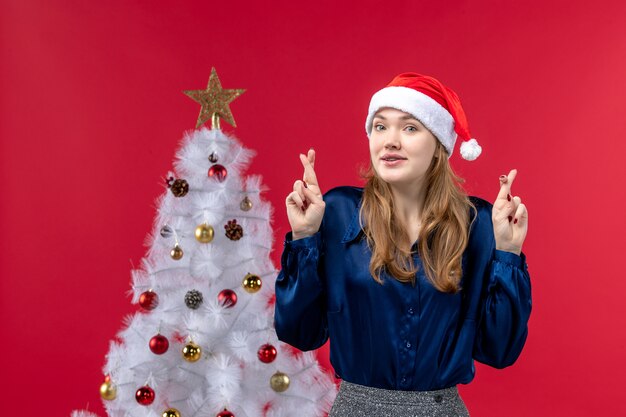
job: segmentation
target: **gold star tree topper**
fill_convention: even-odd
[[[220,82],[214,67],[213,66],[206,90],[185,90],[184,93],[195,101],[201,104],[201,109],[198,118],[196,128],[199,127],[210,119],[212,120],[212,129],[220,129],[219,119],[220,117],[234,127],[236,126],[233,116],[228,105],[239,96],[245,92],[245,89],[223,89]]]

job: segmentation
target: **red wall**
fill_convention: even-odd
[[[529,207],[530,230],[525,247],[533,284],[534,306],[526,348],[515,366],[499,371],[478,365],[475,382],[460,388],[473,416],[552,416],[625,415],[622,374],[626,371],[626,281],[623,276],[626,194],[623,190],[626,118],[626,2],[553,1],[493,2],[444,1],[367,2],[340,6],[331,1],[305,2],[210,2],[120,1],[3,0],[0,15],[0,234],[0,380],[4,414],[66,416],[76,407],[101,412],[98,390],[109,341],[120,328],[124,316],[134,310],[127,296],[131,267],[138,265],[146,249],[142,244],[155,214],[154,201],[163,191],[163,181],[184,130],[194,127],[199,109],[181,90],[203,88],[214,65],[225,88],[247,88],[247,92],[231,106],[239,127],[234,134],[258,153],[248,172],[262,174],[270,191],[265,195],[275,206],[276,265],[288,225],[283,200],[302,171],[297,155],[312,146],[318,153],[317,172],[323,191],[340,184],[358,184],[356,166],[368,158],[363,126],[370,95],[401,71],[415,71],[434,75],[455,89],[463,99],[473,133],[485,148],[477,162],[462,161],[457,152],[451,161],[472,194],[493,200],[498,192],[498,176],[515,167],[519,173],[513,189]]]

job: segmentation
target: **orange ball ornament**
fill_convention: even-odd
[[[290,379],[287,375],[279,371],[271,376],[270,381],[270,385],[273,390],[277,392],[282,392],[286,391],[289,387],[290,383]]]
[[[117,394],[117,390],[115,385],[112,382],[109,375],[107,375],[104,382],[100,385],[100,392],[101,398],[105,400],[110,401],[115,399]]]
[[[260,277],[253,274],[247,273],[243,280],[242,285],[246,292],[251,293],[256,293],[261,289],[262,285],[262,281]]]
[[[162,415],[162,417],[181,417],[181,416],[180,412],[176,409],[175,408],[171,408],[166,410],[165,410]]]
[[[198,361],[201,357],[201,347],[192,341],[190,341],[183,347],[182,352],[183,357],[186,361],[190,362],[194,362]]]

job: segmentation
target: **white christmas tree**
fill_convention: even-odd
[[[202,105],[196,129],[186,134],[177,153],[173,172],[168,173],[167,189],[157,202],[158,212],[147,243],[149,248],[140,268],[132,271],[132,302],[140,305],[139,311],[126,319],[125,327],[111,343],[104,370],[105,378],[100,390],[108,416],[219,417],[265,417],[321,416],[329,409],[337,390],[330,376],[320,369],[314,354],[299,352],[278,341],[273,326],[274,281],[278,273],[269,256],[274,241],[271,226],[272,206],[261,198],[262,189],[261,176],[242,176],[254,153],[219,128],[220,117],[235,126],[228,104],[245,90],[223,89],[213,68],[207,89],[184,92]],[[73,417],[87,417],[95,415],[86,411],[74,411]],[[213,121],[211,130],[201,126],[209,120]]]

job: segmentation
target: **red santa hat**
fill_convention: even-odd
[[[467,120],[459,98],[455,92],[433,77],[409,72],[396,76],[387,86],[373,95],[370,103],[365,126],[368,138],[371,134],[373,118],[377,111],[386,107],[397,109],[412,115],[424,125],[444,146],[448,153],[448,158],[452,156],[457,136],[463,140],[459,150],[465,160],[475,160],[480,154],[482,149],[476,140],[470,136]]]

